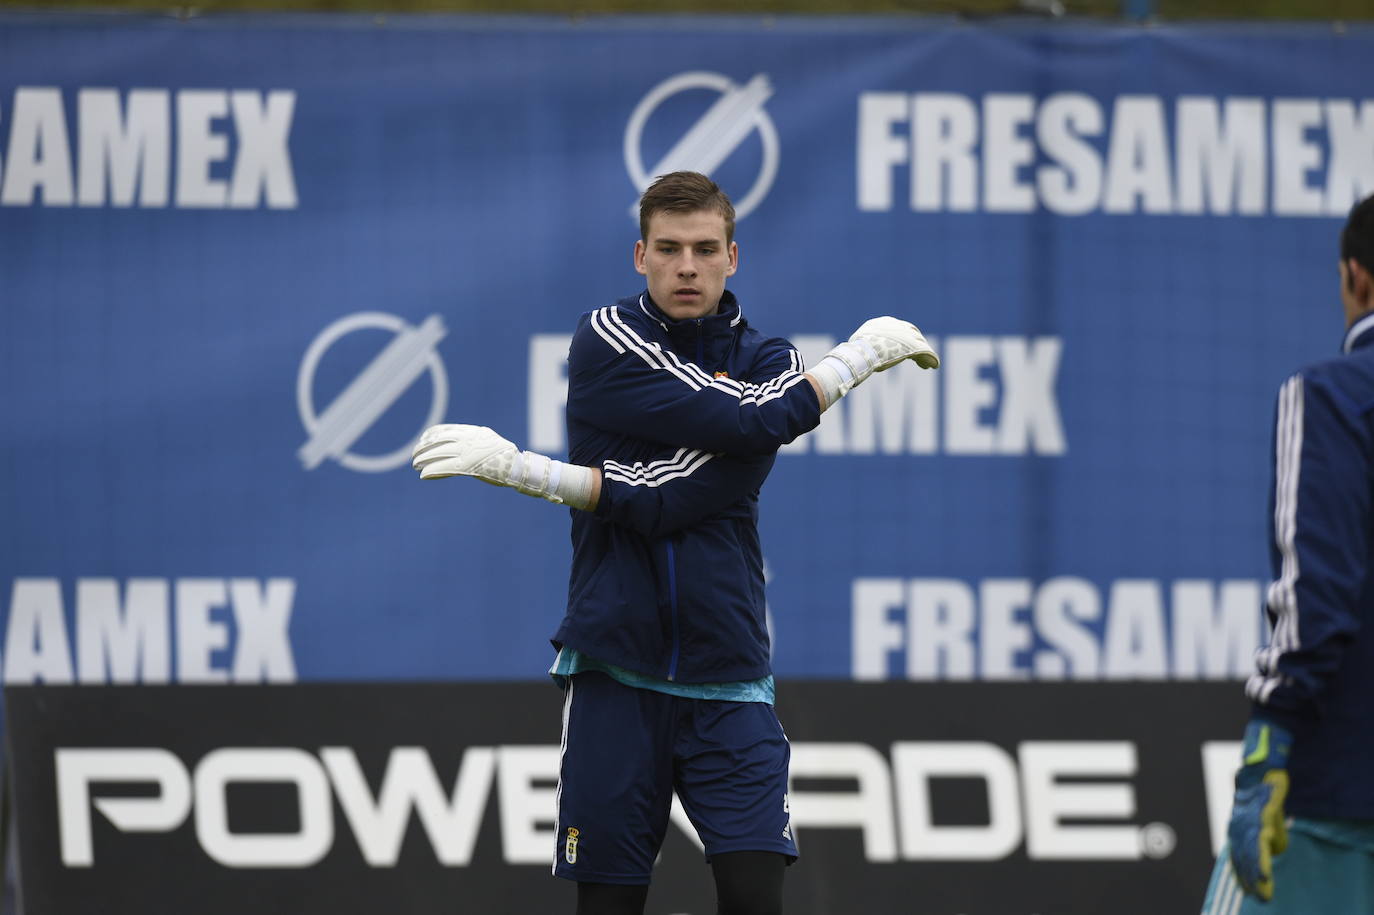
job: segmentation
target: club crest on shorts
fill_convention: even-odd
[[[714,378],[716,379],[729,378],[729,375],[727,371],[720,370],[714,372]]]
[[[571,865],[576,863],[577,857],[577,849],[580,832],[576,827],[569,827],[566,836],[564,855],[566,862]]]

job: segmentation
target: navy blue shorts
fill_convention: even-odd
[[[796,859],[786,795],[790,747],[772,706],[767,704],[679,698],[655,691],[628,687],[600,672],[588,671],[571,676],[565,699],[554,874],[578,882],[646,884],[667,829],[674,789],[704,844],[706,856],[735,851],[770,851]]]

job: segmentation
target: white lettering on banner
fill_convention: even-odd
[[[1080,215],[1094,209],[1101,194],[1103,178],[1102,164],[1095,149],[1081,138],[1096,135],[1103,129],[1101,107],[1090,96],[1074,93],[1063,93],[1048,98],[1042,105],[1036,128],[1037,139],[1048,157],[1059,165],[1045,167],[1039,174],[1037,190],[1047,209],[1063,215]]]
[[[61,855],[66,867],[92,867],[95,858],[90,810],[92,806],[124,832],[175,830],[194,812],[196,838],[207,856],[227,867],[307,867],[319,861],[333,846],[336,830],[330,797],[331,787],[365,861],[372,867],[396,867],[412,812],[417,816],[440,864],[458,868],[470,864],[493,783],[497,784],[504,859],[512,864],[546,864],[554,844],[555,789],[561,755],[558,746],[467,747],[451,793],[443,788],[427,750],[420,747],[393,747],[375,797],[351,747],[325,747],[318,758],[297,748],[224,748],[208,753],[190,773],[174,754],[159,748],[103,749],[63,748],[55,752]],[[288,784],[295,787],[299,813],[295,832],[235,833],[231,827],[229,784],[266,782]],[[92,783],[150,783],[159,786],[155,796],[131,798],[93,797]],[[673,816],[681,826],[686,817]]]
[[[818,428],[781,449],[780,454],[867,455],[877,454],[1024,455],[1060,456],[1068,451],[1056,390],[1063,341],[1059,337],[953,336],[931,340],[944,359],[940,372],[893,371],[877,374],[825,412]],[[570,335],[540,334],[529,338],[528,411],[529,448],[536,451],[558,453],[565,450],[564,410],[567,394],[566,359]],[[837,341],[826,335],[799,334],[790,338],[809,366],[819,360]]]
[[[875,862],[890,862],[898,860],[898,851],[893,799],[892,779],[886,760],[879,751],[864,743],[826,743],[822,744],[792,744],[789,774],[793,781],[804,779],[841,779],[857,783],[854,791],[798,790],[794,783],[788,790],[792,827],[840,828],[861,829],[866,859]]]
[[[798,789],[795,784],[789,791],[793,827],[801,831],[817,828],[860,829],[867,861],[878,863],[906,860],[998,860],[1011,854],[1024,842],[1031,860],[1134,860],[1148,855],[1162,857],[1173,851],[1172,829],[1164,824],[1138,825],[1125,821],[1135,815],[1136,746],[1130,741],[1075,742],[1022,742],[1015,758],[994,744],[971,742],[898,742],[893,744],[891,767],[881,752],[863,743],[794,743],[789,773],[794,781],[834,780],[857,786],[842,790]],[[988,804],[988,823],[977,825],[937,825],[932,818],[931,779],[952,777],[983,781]],[[1071,821],[1098,821],[1090,825]]]
[[[81,683],[167,683],[170,679],[169,600],[167,579],[128,579],[122,611],[118,583],[115,579],[78,579],[76,592],[77,620],[77,674]],[[53,579],[48,593],[56,597],[56,616],[61,617],[60,593]]]
[[[544,863],[548,858],[550,845],[554,838],[555,816],[557,808],[557,784],[562,755],[559,748],[551,746],[502,746],[500,750],[498,790],[502,844],[505,860]]]
[[[295,671],[288,630],[295,589],[293,579],[268,579],[261,589],[256,579],[229,579],[229,590],[238,636],[231,677],[236,682],[270,682],[276,679],[295,680]]]
[[[431,842],[439,862],[447,866],[465,866],[470,860],[495,769],[496,757],[491,748],[469,747],[465,752],[451,796],[444,791],[427,752],[419,747],[393,748],[375,800],[351,748],[325,748],[320,754],[366,862],[372,867],[392,867],[398,861],[412,809],[417,814]]]
[[[537,334],[531,336],[529,344],[527,429],[530,450],[541,453],[558,453],[565,450],[565,409],[568,389],[567,360],[571,338],[569,334]]]
[[[1164,139],[1166,135],[1162,102],[1155,96],[1121,96],[1117,100],[1108,147],[1103,209],[1107,213],[1170,213],[1173,191]]]
[[[897,742],[892,746],[892,765],[896,785],[903,857],[909,860],[998,860],[1010,854],[1019,846],[1021,838],[1020,794],[1015,762],[1005,750],[993,744],[951,742],[933,743]],[[933,818],[930,779],[941,777],[976,778],[985,784],[989,822],[985,825],[936,825]]]
[[[204,757],[194,775],[195,830],[200,843],[210,856],[225,867],[307,867],[320,861],[334,843],[329,785],[317,760],[305,751],[293,748],[218,749]],[[294,785],[299,825],[296,832],[236,833],[229,828],[228,785],[242,783],[277,783]]]
[[[510,864],[547,865],[553,851],[558,746],[467,746],[451,791],[444,789],[427,748],[393,747],[375,796],[351,747],[325,747],[317,756],[296,747],[219,748],[191,767],[163,748],[59,748],[54,752],[61,859],[66,867],[85,868],[95,864],[92,807],[122,833],[171,832],[193,817],[196,840],[208,857],[226,867],[307,868],[331,853],[337,833],[331,790],[366,863],[377,868],[397,866],[413,812],[443,867],[469,866],[491,795],[496,792],[503,859]],[[1136,815],[1137,749],[1132,741],[1026,741],[1012,753],[990,742],[898,742],[892,745],[890,758],[868,743],[801,742],[792,745],[788,799],[793,828],[859,830],[868,862],[939,860],[991,861],[1006,858],[1023,845],[1031,860],[1130,860],[1171,855],[1175,836],[1168,824],[1130,822]],[[294,788],[298,813],[294,832],[235,833],[230,785],[273,782]],[[981,781],[987,794],[987,823],[953,825],[936,823],[931,799],[933,781],[950,778]],[[1214,837],[1218,820],[1224,825],[1230,797],[1229,779],[1239,755],[1237,743],[1209,743],[1202,748],[1203,775]],[[115,783],[154,785],[156,794],[98,797],[98,786]],[[695,840],[691,825],[676,803],[671,820]]]
[[[13,582],[5,642],[3,675],[5,683],[35,683],[64,684],[73,682],[72,665],[66,624],[62,609],[61,584],[55,579],[20,579]],[[83,639],[80,644],[90,644]]]
[[[975,584],[956,579],[858,578],[851,586],[852,674],[856,680],[951,680],[1244,679],[1250,672],[1261,635],[1261,592],[1258,580],[1178,580],[1170,583],[1149,579],[1122,579],[1110,583],[1105,601],[1096,585],[1085,579],[1065,575],[1036,584],[1028,579],[986,579]]]
[[[1181,97],[1176,108],[1178,127],[1178,156],[1177,195],[1178,213],[1193,214],[1229,212],[1234,202],[1235,212],[1245,215],[1262,214],[1265,204],[1265,173],[1264,104],[1262,100],[1249,98],[1228,98],[1220,108],[1216,99],[1204,97]]]
[[[900,176],[905,173],[911,211],[1029,213],[1038,207],[1063,216],[1092,212],[1203,215],[1343,216],[1355,201],[1374,191],[1374,99],[1272,99],[1237,97],[1122,95],[1103,102],[1084,93],[1062,92],[1039,98],[1030,94],[991,93],[978,97],[954,93],[885,92],[862,92],[858,98],[856,206],[862,212],[890,211],[899,205]]]
[[[134,204],[136,186],[139,193],[138,204],[143,207],[162,207],[167,205],[170,146],[170,124],[168,93],[164,90],[132,90],[127,95],[127,118],[121,117],[119,92],[112,89],[81,89],[78,95],[78,123],[81,142],[78,158],[78,200],[81,206],[98,207],[108,202],[114,207],[128,207]],[[110,182],[107,197],[107,174]]]
[[[178,150],[176,174],[176,200],[179,207],[223,208],[227,200],[227,185],[225,180],[210,178],[211,167],[227,158],[227,137],[213,129],[213,122],[223,119],[227,113],[227,99],[224,92],[191,90],[178,93],[176,101]]]
[[[75,135],[69,128],[66,100],[58,87],[19,87],[14,92],[0,167],[0,206],[160,207],[199,208],[297,208],[298,198],[288,140],[295,110],[294,90],[134,89],[125,93],[109,88],[81,88],[75,93]],[[4,136],[5,120],[0,116],[0,136]]]
[[[1026,805],[1027,852],[1032,859],[1080,859],[1090,857],[1128,859],[1141,857],[1142,848],[1137,827],[1126,825],[1065,825],[1063,819],[1123,820],[1136,814],[1134,792],[1130,783],[1098,781],[1078,785],[1060,780],[1060,776],[1100,779],[1134,776],[1137,768],[1135,744],[1125,741],[1111,742],[1025,742],[1019,748]]]
[[[157,748],[117,748],[113,749],[59,749],[55,751],[55,763],[61,857],[65,867],[90,867],[95,863],[89,807],[95,806],[116,828],[126,832],[163,832],[173,830],[183,822],[191,804],[190,778],[178,758],[168,750]],[[155,796],[132,798],[92,798],[91,782],[128,782],[157,784],[158,792]]]
[[[223,579],[181,579],[176,582],[176,621],[178,666],[180,678],[190,682],[204,683],[227,682],[229,671],[212,667],[212,654],[223,651],[228,645],[228,630],[223,621],[211,615],[227,603],[227,592]]]
[[[172,641],[175,634],[176,681],[186,683],[253,682],[294,682],[296,671],[289,631],[296,587],[294,579],[214,578],[130,578],[124,583],[122,602],[118,580],[107,578],[81,578],[75,584],[75,641],[69,639],[61,581],[55,578],[15,578],[12,584],[3,655],[3,682],[8,684],[47,683],[168,683],[172,678]],[[231,650],[232,660],[229,667],[218,666],[216,656]]]
[[[60,90],[56,88],[31,88],[16,89],[12,109],[9,138],[3,163],[3,181],[0,185],[0,205],[31,205],[37,190],[41,189],[44,204],[50,206],[70,206],[73,200],[70,146]]]

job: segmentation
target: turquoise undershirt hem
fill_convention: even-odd
[[[1374,854],[1374,822],[1362,820],[1315,819],[1303,817],[1294,817],[1289,829],[1305,833],[1319,839],[1362,851],[1366,854]]]
[[[712,683],[685,684],[648,676],[597,660],[567,646],[563,646],[548,673],[560,687],[566,687],[567,678],[579,672],[595,670],[604,673],[626,686],[656,691],[683,698],[741,702],[761,702],[774,705],[775,685],[772,674],[753,680]]]

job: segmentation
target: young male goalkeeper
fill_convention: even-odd
[[[1271,524],[1271,559],[1275,578],[1267,594],[1267,612],[1273,627],[1269,645],[1257,654],[1257,670],[1245,687],[1252,704],[1228,832],[1228,847],[1220,854],[1203,906],[1204,915],[1351,915],[1374,912],[1374,391],[1374,195],[1355,206],[1341,235],[1339,271],[1346,330],[1342,355],[1306,367],[1286,380],[1278,394]]]
[[[807,373],[791,344],[752,329],[725,283],[738,267],[733,208],[726,195],[703,174],[678,172],[660,178],[643,194],[633,266],[648,279],[646,291],[581,316],[568,360],[568,463],[521,450],[486,427],[441,424],[424,431],[413,462],[423,480],[463,474],[572,507],[573,556],[567,611],[552,641],[560,649],[551,672],[566,687],[554,873],[578,883],[578,915],[641,915],[654,861],[666,830],[674,789],[702,839],[716,882],[719,911],[725,915],[780,914],[783,870],[797,855],[787,804],[788,743],[775,715],[757,517],[759,492],[780,446],[818,425],[822,411],[870,375],[908,359],[933,369],[939,360],[915,325],[889,317],[869,320]]]

